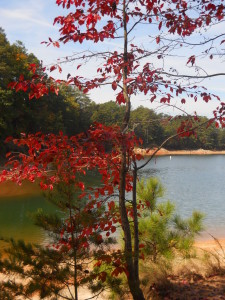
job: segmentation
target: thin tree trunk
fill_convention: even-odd
[[[133,208],[134,224],[134,267],[135,281],[136,279],[138,283],[139,281],[139,238],[138,221],[137,202],[136,192],[137,180],[137,173],[136,162],[134,167],[133,174],[133,193],[132,204]]]
[[[121,147],[121,163],[120,172],[119,195],[119,207],[120,211],[122,228],[124,232],[125,250],[125,256],[127,267],[128,273],[128,284],[132,295],[134,300],[144,300],[144,297],[139,285],[138,272],[135,270],[133,258],[132,247],[131,231],[126,208],[125,191],[126,183],[127,165],[126,146],[125,142],[122,142]],[[128,42],[127,35],[126,12],[126,0],[123,0],[123,12],[124,34],[124,57],[123,80],[123,94],[126,104],[126,109],[123,122],[122,129],[122,135],[126,132],[129,124],[131,107],[130,98],[128,94],[126,81],[127,77],[127,65],[128,61],[127,48]]]
[[[69,214],[70,220],[71,232],[71,236],[73,251],[74,269],[73,271],[74,291],[75,300],[78,300],[78,291],[77,274],[77,247],[74,236],[74,231],[71,229],[74,227],[76,232],[76,229],[77,231],[76,224],[73,223],[72,214],[72,210],[71,205],[72,201],[72,197],[69,191]]]

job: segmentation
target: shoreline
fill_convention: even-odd
[[[166,278],[172,285],[172,290],[168,285],[168,292],[175,295],[172,299],[194,299],[196,299],[197,294],[201,299],[225,299],[220,297],[224,291],[225,278],[224,275],[217,272],[209,268],[214,266],[217,267],[218,265],[216,258],[221,259],[218,266],[222,266],[223,271],[223,266],[225,246],[225,238],[219,240],[219,244],[216,240],[195,241],[194,246],[197,256],[187,261],[185,259],[174,261],[173,270],[170,276],[169,272]],[[93,295],[87,287],[79,287],[79,300],[93,299]],[[109,294],[107,292],[96,297],[100,300],[108,299]],[[6,274],[0,273],[0,282],[10,279]],[[15,275],[14,278],[18,283],[22,283],[23,281],[20,276]],[[205,254],[208,254],[209,263],[207,266],[207,262],[204,263],[203,259]],[[40,296],[36,293],[30,298],[33,300],[38,300]],[[68,296],[68,290],[66,289],[62,290],[64,296]],[[206,274],[210,271],[214,273],[210,273]]]
[[[225,238],[220,238],[222,239],[212,240],[214,239],[202,240],[197,240],[194,242],[194,246],[198,249],[206,250],[211,251],[217,249],[222,250],[222,248],[225,252]]]
[[[215,150],[207,150],[203,149],[191,150],[168,150],[164,148],[161,148],[156,154],[156,156],[170,156],[175,155],[173,156],[186,155],[225,155],[225,150],[219,150],[221,151]],[[157,148],[149,149],[136,148],[135,151],[136,154],[140,154],[144,156],[151,156]]]

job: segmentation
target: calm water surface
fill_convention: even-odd
[[[27,242],[31,242],[44,241],[45,237],[44,231],[39,228],[33,224],[31,217],[32,213],[36,212],[39,208],[43,208],[47,212],[53,212],[54,206],[48,203],[42,195],[35,195],[14,197],[0,198],[0,237],[9,238],[13,237],[15,239],[22,239]],[[0,242],[0,249],[5,243]]]
[[[171,160],[169,156],[160,157],[153,160],[146,168],[142,170],[141,175],[144,177],[156,176],[160,179],[166,189],[164,199],[168,199],[175,202],[177,209],[182,216],[188,217],[194,209],[205,213],[205,226],[207,231],[218,237],[225,237],[225,156],[219,155],[213,156],[171,156]],[[207,233],[205,232],[203,237],[207,237]]]
[[[194,209],[205,213],[205,224],[206,230],[203,235],[203,238],[208,238],[207,231],[219,238],[225,236],[225,156],[215,156],[171,156],[171,160],[169,156],[156,158],[146,167],[141,172],[141,176],[147,178],[151,176],[155,176],[159,178],[165,187],[165,192],[164,199],[175,202],[178,212],[185,217],[189,217]],[[16,239],[24,239],[27,241],[34,242],[40,240],[44,240],[44,234],[38,227],[34,226],[30,217],[30,213],[35,212],[39,207],[48,212],[54,210],[54,206],[48,203],[42,194],[36,192],[28,195],[12,196],[12,194],[9,198],[8,191],[0,193],[0,236],[9,237],[13,237]],[[93,179],[93,184],[96,185],[96,179]]]

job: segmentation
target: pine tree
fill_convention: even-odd
[[[177,253],[181,254],[186,257],[191,255],[196,235],[198,235],[203,229],[203,214],[197,211],[193,211],[192,216],[187,219],[184,219],[176,213],[175,206],[171,201],[159,202],[159,198],[164,195],[164,190],[162,185],[157,178],[151,178],[146,181],[142,180],[137,184],[137,199],[145,204],[145,210],[139,222],[140,242],[142,246],[142,251],[144,255],[154,262],[156,262],[160,257],[164,257],[170,259],[174,258]]]
[[[108,253],[110,245],[116,240],[109,237],[103,237],[101,227],[95,227],[95,223],[101,221],[104,225],[104,221],[108,222],[108,218],[103,217],[104,205],[99,208],[94,208],[90,201],[80,201],[78,192],[75,188],[74,180],[70,179],[66,184],[62,179],[54,189],[46,194],[46,198],[54,204],[56,208],[56,213],[52,214],[46,214],[40,210],[33,216],[34,222],[46,232],[46,241],[45,245],[38,245],[26,244],[22,241],[17,241],[12,240],[8,241],[10,245],[6,252],[6,258],[0,262],[0,271],[9,277],[6,281],[1,283],[0,292],[0,299],[4,300],[9,299],[17,299],[17,296],[23,296],[27,299],[31,299],[32,295],[39,294],[40,299],[58,299],[57,297],[78,300],[78,289],[80,286],[92,283],[92,288],[105,274],[104,267],[100,270],[93,267],[98,260],[103,255],[107,258],[106,250]]]

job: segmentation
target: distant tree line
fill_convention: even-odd
[[[132,128],[138,137],[143,140],[143,147],[154,147],[158,146],[169,137],[177,133],[177,130],[180,125],[187,117],[183,116],[172,117],[168,115],[155,113],[153,110],[142,106],[139,107],[131,111],[131,120]],[[214,123],[208,127],[208,119],[205,117],[199,117],[200,121],[195,124],[205,124],[196,130],[196,134],[189,137],[177,137],[172,139],[166,144],[166,148],[170,150],[178,150],[185,149],[189,150],[201,148],[211,150],[225,150],[225,130],[221,128],[217,128]],[[108,125],[115,124],[122,124],[123,108],[115,103],[115,102],[111,101],[107,103],[95,105],[94,110],[92,114],[91,121],[97,121]]]
[[[23,44],[19,41],[13,44],[9,43],[3,29],[0,28],[0,136],[0,144],[1,142],[0,155],[2,159],[9,148],[4,142],[5,138],[9,136],[19,137],[21,133],[34,133],[40,131],[44,133],[58,133],[60,129],[69,136],[87,130],[94,121],[108,125],[117,124],[121,124],[124,113],[124,107],[118,105],[113,101],[101,104],[97,104],[80,91],[68,86],[61,86],[58,96],[54,94],[46,96],[36,101],[30,101],[26,93],[13,91],[7,88],[8,84],[13,80],[18,79],[21,74],[24,74],[28,79],[30,75],[27,67],[29,63],[39,63],[38,58],[32,54],[28,53]],[[141,106],[131,111],[132,128],[135,132],[137,136],[143,140],[143,147],[153,147],[159,145],[168,137],[176,133],[178,127],[183,117],[171,119],[169,115],[158,114],[146,107]],[[197,149],[199,148],[220,150],[225,148],[225,130],[212,125],[211,127],[202,126],[198,131],[197,136],[192,136],[188,138],[176,138],[169,141],[165,148],[176,150],[177,149]],[[201,117],[202,121],[206,121],[207,118]]]

